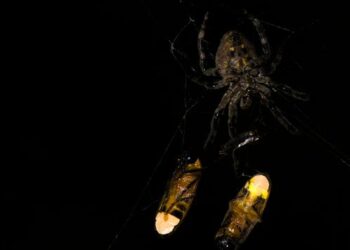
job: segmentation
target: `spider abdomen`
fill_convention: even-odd
[[[216,53],[216,66],[220,74],[224,79],[236,74],[240,74],[244,72],[253,68],[257,59],[254,47],[251,44],[241,33],[234,31],[229,31],[224,34],[222,38]]]

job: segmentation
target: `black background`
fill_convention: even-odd
[[[348,67],[349,49],[347,8],[343,2],[293,1],[196,1],[147,1],[100,1],[96,4],[51,2],[17,2],[3,8],[5,16],[3,40],[8,42],[3,48],[8,56],[6,60],[5,101],[3,109],[9,114],[10,129],[3,132],[10,136],[9,151],[3,159],[2,222],[5,232],[2,238],[2,249],[106,249],[127,217],[176,128],[184,111],[184,73],[170,54],[168,39],[172,40],[188,20],[188,12],[199,25],[206,10],[210,10],[222,26],[229,27],[232,20],[229,12],[243,7],[264,21],[297,31],[284,52],[285,56],[275,79],[310,93],[311,102],[298,104],[310,117],[315,128],[341,151],[349,155],[349,120]],[[305,135],[291,136],[271,118],[272,134],[262,147],[256,147],[254,162],[260,170],[269,173],[273,183],[272,194],[261,224],[256,227],[242,249],[349,249],[349,209],[346,203],[349,198],[349,168],[342,164],[320,143]],[[158,202],[167,179],[174,167],[171,163],[180,152],[179,139],[176,139],[130,222],[114,244],[112,249],[214,249],[214,236],[225,212],[228,200],[233,198],[242,183],[235,183],[231,167],[208,167],[192,210],[178,232],[165,240],[157,236],[153,224]],[[217,102],[216,93],[212,93],[200,114],[191,124],[198,135],[188,141],[196,146],[208,130],[210,116]],[[196,30],[192,27],[187,30],[179,42],[190,56],[196,56]],[[267,33],[274,50],[289,33],[267,25]],[[203,90],[193,87],[194,97]],[[214,42],[221,37],[213,35]]]

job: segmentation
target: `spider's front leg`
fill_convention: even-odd
[[[211,74],[203,74],[199,73],[197,68],[191,66],[191,62],[187,55],[182,51],[176,48],[175,49],[174,43],[171,43],[171,52],[173,56],[184,72],[185,72],[186,78],[207,89],[212,90],[219,89],[225,87],[230,84],[228,83],[230,82],[225,81],[220,77],[214,74],[210,75]]]
[[[206,89],[213,90],[222,88],[228,86],[229,82],[224,80],[218,75],[215,67],[211,68],[208,68],[209,59],[213,61],[213,55],[209,53],[208,41],[204,39],[205,35],[206,24],[208,17],[208,13],[206,13],[198,35],[198,44],[197,42],[199,57],[199,63],[201,74],[196,67],[192,66],[191,61],[188,57],[187,54],[180,50],[175,47],[175,41],[170,43],[171,47],[171,52],[176,61],[177,61],[185,73],[187,78],[199,85],[205,87]]]
[[[265,30],[259,19],[249,14],[248,13],[248,17],[254,26],[259,36],[262,50],[263,54],[263,59],[265,62],[271,58],[271,50],[267,37]]]
[[[197,47],[198,47],[199,61],[200,68],[203,74],[207,76],[217,76],[217,72],[216,67],[209,68],[209,62],[211,59],[212,63],[214,61],[214,57],[213,55],[209,53],[209,42],[205,39],[207,24],[207,22],[209,14],[210,13],[206,12],[200,30],[198,34]]]
[[[288,36],[287,36],[278,49],[272,60],[270,64],[270,68],[264,73],[267,75],[272,75],[276,70],[280,64],[282,60],[283,54],[283,52],[286,48],[287,43],[290,39],[294,33],[294,32],[291,31],[291,34]]]

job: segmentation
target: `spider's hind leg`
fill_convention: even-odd
[[[283,113],[278,107],[275,103],[266,96],[264,94],[260,94],[262,104],[268,108],[271,113],[277,120],[286,130],[292,134],[299,134],[300,132],[298,128],[289,121]]]
[[[263,81],[259,81],[257,85],[255,86],[258,91],[260,98],[260,100],[261,104],[265,106],[280,124],[288,131],[292,134],[299,134],[300,132],[298,128],[290,122],[280,109],[274,102],[271,98],[271,87],[274,92],[277,90],[273,88],[271,84],[272,83],[265,80]]]
[[[270,83],[270,84],[272,87],[273,91],[277,93],[280,92],[287,96],[291,97],[297,100],[304,101],[304,102],[309,101],[310,98],[308,94],[304,92],[297,90],[294,89],[288,85],[284,84],[283,85],[281,84]]]
[[[255,87],[268,95],[269,97],[271,90],[275,93],[280,95],[283,94],[289,97],[291,97],[297,100],[302,101],[309,101],[309,98],[310,99],[308,94],[302,91],[296,90],[288,85],[286,84],[280,84],[273,82],[270,78],[265,76],[260,76],[262,77],[258,77],[254,80],[259,84]]]

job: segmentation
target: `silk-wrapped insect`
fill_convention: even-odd
[[[237,249],[246,239],[256,224],[260,221],[268,199],[271,189],[270,179],[265,175],[261,174],[257,174],[247,181],[244,187],[241,189],[236,198],[230,201],[228,210],[220,227],[215,237],[218,245],[220,249]]]
[[[167,186],[155,218],[155,227],[157,232],[161,235],[166,235],[174,232],[183,220],[188,212],[190,208],[197,191],[198,184],[201,178],[202,166],[199,159],[194,160],[186,154],[185,154],[178,159],[177,167],[175,170]]]

